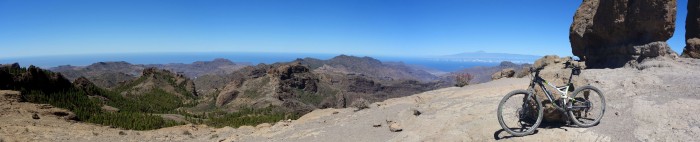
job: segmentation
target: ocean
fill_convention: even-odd
[[[191,63],[197,61],[211,61],[216,58],[223,58],[228,59],[234,62],[254,64],[262,63],[269,64],[277,62],[288,62],[300,58],[310,57],[324,60],[332,58],[340,54],[320,54],[298,53],[240,53],[235,53],[143,53],[121,54],[103,54],[81,55],[42,56],[34,57],[8,58],[0,58],[0,64],[20,63],[21,66],[27,66],[32,65],[44,68],[49,68],[62,65],[85,66],[98,62],[121,61],[125,61],[134,64],[156,64],[179,63]],[[441,71],[448,72],[457,71],[466,68],[477,66],[497,66],[499,62],[454,61],[434,60],[429,58],[413,57],[396,57],[370,56],[383,62],[402,62],[406,64],[415,65]]]

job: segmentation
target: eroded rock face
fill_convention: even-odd
[[[700,59],[700,12],[700,1],[694,0],[688,0],[687,12],[688,10],[686,21],[686,34],[685,32],[686,45],[682,54],[683,57],[698,58]]]
[[[278,88],[276,91],[278,94],[278,99],[283,100],[290,98],[295,98],[299,97],[300,90],[311,92],[316,92],[318,88],[318,83],[319,79],[314,75],[310,71],[307,66],[302,65],[297,62],[289,64],[280,66],[276,68],[269,70],[268,73],[272,78],[273,82],[277,82]]]
[[[648,58],[667,57],[674,58],[678,55],[671,50],[666,42],[673,34],[675,28],[676,4],[676,0],[607,0],[603,1],[595,0],[584,0],[574,16],[574,20],[570,28],[570,40],[573,54],[586,61],[587,66],[596,68],[609,67],[620,67],[628,65],[634,66],[639,62]]]
[[[549,55],[537,60],[534,64],[533,67],[541,69],[539,76],[549,82],[553,85],[562,86],[566,85],[571,75],[571,68],[565,68],[564,62],[570,61],[577,66],[585,67],[583,62],[572,61],[572,57],[564,57],[560,58],[555,55]],[[551,122],[553,121],[558,122],[562,122],[566,120],[561,112],[557,110],[547,98],[543,90],[537,85],[535,88],[535,92],[539,99],[544,106],[544,120]],[[573,88],[569,88],[569,93],[576,89],[575,87],[582,86],[589,83],[589,81],[578,76],[574,75],[571,82],[573,84]],[[546,86],[548,91],[555,94],[552,94],[554,101],[559,100],[561,93],[557,92],[554,88],[546,84],[542,84]]]

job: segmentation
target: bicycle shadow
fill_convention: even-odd
[[[534,135],[538,133],[540,129],[563,129],[564,131],[568,131],[568,129],[564,128],[570,126],[565,124],[564,124],[561,122],[542,122],[538,128],[531,134],[529,135]],[[504,129],[500,129],[493,133],[494,139],[495,140],[499,140],[512,138],[518,136],[513,136],[506,132],[505,131]]]

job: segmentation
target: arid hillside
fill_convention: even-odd
[[[186,125],[147,131],[124,130],[65,120],[55,115],[57,110],[42,105],[11,101],[13,94],[3,90],[0,120],[7,123],[0,124],[0,137],[5,141],[239,141],[428,141],[557,141],[564,140],[587,141],[693,141],[695,136],[700,135],[700,116],[694,106],[700,102],[700,89],[697,85],[700,81],[696,74],[700,74],[700,60],[696,59],[679,58],[675,60],[665,61],[648,61],[640,64],[644,68],[588,69],[583,71],[579,77],[594,81],[590,83],[604,91],[607,102],[607,110],[600,124],[589,128],[580,128],[562,123],[550,122],[540,127],[535,134],[523,137],[511,137],[500,129],[496,117],[496,108],[500,99],[511,90],[526,88],[529,80],[525,78],[511,79],[502,79],[486,83],[473,85],[461,88],[451,87],[370,104],[366,109],[349,108],[341,109],[320,109],[305,115],[297,120],[283,121],[272,124],[262,124],[255,126],[213,128],[201,125]],[[33,119],[32,114],[37,114],[40,119]]]

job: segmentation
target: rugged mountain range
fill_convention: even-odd
[[[459,71],[453,72],[443,75],[442,76],[443,78],[447,78],[447,79],[451,78],[456,75],[468,73],[474,77],[475,78],[470,81],[471,84],[476,83],[482,83],[487,82],[492,80],[492,75],[495,73],[500,71],[504,69],[512,69],[516,72],[516,76],[520,76],[517,74],[522,72],[532,65],[528,64],[517,64],[507,61],[503,61],[497,66],[485,67],[487,66],[478,66],[464,69]]]
[[[298,59],[297,61],[307,66],[311,69],[320,72],[332,72],[350,74],[356,74],[368,76],[381,79],[406,79],[422,81],[434,81],[439,79],[438,77],[427,72],[426,71],[414,68],[400,62],[384,63],[376,59],[369,57],[357,57],[344,55],[340,55],[328,60],[322,60],[310,58]]]
[[[74,80],[82,76],[93,82],[97,85],[104,88],[113,88],[123,82],[139,77],[144,69],[149,68],[156,68],[168,70],[171,72],[181,74],[189,78],[194,78],[208,74],[227,74],[249,65],[242,63],[235,63],[228,60],[219,58],[212,61],[199,61],[188,64],[179,63],[163,64],[150,64],[146,65],[136,64],[131,64],[123,61],[117,62],[100,62],[85,66],[73,66],[67,65],[50,68],[51,71],[62,73],[67,79]]]
[[[129,129],[152,129],[171,126],[180,124],[152,115],[159,113],[171,113],[192,103],[197,97],[193,82],[184,76],[167,71],[153,68],[146,68],[140,77],[124,82],[110,90],[104,89],[92,83],[89,79],[82,77],[75,79],[72,83],[61,74],[31,66],[24,68],[16,64],[0,66],[0,90],[17,90],[21,92],[19,101],[44,104],[49,104],[53,106],[68,109],[71,113],[62,113],[61,117],[69,119],[94,123]]]
[[[358,57],[342,55],[328,60],[322,60],[310,58],[299,59],[286,63],[279,63],[268,65],[262,64],[255,66],[246,67],[231,74],[225,75],[205,75],[194,80],[202,94],[208,94],[198,108],[202,109],[213,106],[232,109],[249,106],[255,107],[282,106],[296,112],[303,113],[319,108],[341,108],[362,102],[372,102],[384,100],[390,98],[404,96],[451,85],[424,71],[411,68],[402,64],[385,64],[375,59],[368,57]]]
[[[218,58],[211,61],[197,61],[190,64],[177,63],[163,64],[153,64],[143,65],[146,67],[153,67],[172,71],[190,78],[195,78],[203,75],[210,74],[228,74],[233,72],[246,66],[250,65],[246,63],[235,63],[227,59]]]
[[[424,71],[415,69],[400,63],[385,64],[375,59],[367,57],[356,57],[342,55],[329,60],[321,60],[309,58],[296,60],[291,62],[240,67],[227,60],[220,59],[210,62],[196,62],[192,64],[136,65],[124,62],[99,62],[86,67],[64,66],[53,68],[57,73],[32,66],[22,69],[18,64],[4,65],[0,71],[1,89],[19,90],[25,101],[36,103],[48,103],[75,112],[77,120],[130,129],[150,129],[176,125],[183,122],[192,123],[204,123],[217,126],[230,126],[275,121],[282,119],[294,118],[318,108],[343,108],[353,106],[366,106],[368,103],[410,95],[451,85]],[[128,123],[133,119],[144,119],[143,123]],[[198,77],[193,81],[185,73]],[[76,79],[69,79],[62,74]]]

